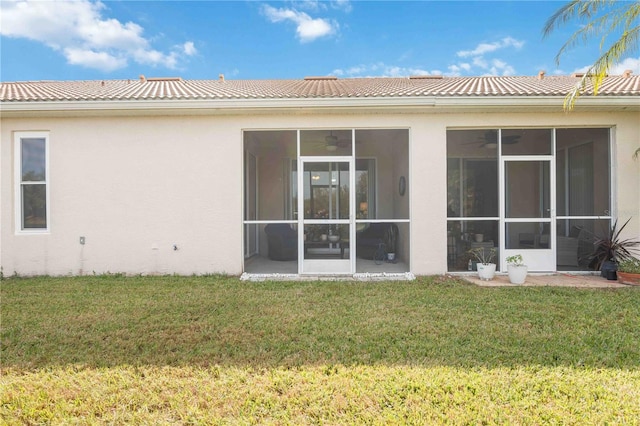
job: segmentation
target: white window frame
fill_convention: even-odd
[[[14,133],[14,157],[15,185],[14,202],[15,228],[16,234],[49,234],[51,225],[50,204],[50,172],[49,149],[49,132],[45,131],[22,131]],[[45,184],[46,207],[45,211],[46,217],[46,227],[42,228],[23,228],[23,217],[22,186],[26,183],[22,181],[22,139],[44,139],[45,147],[45,181],[30,182],[25,184]]]

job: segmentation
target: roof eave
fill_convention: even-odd
[[[52,101],[16,101],[0,103],[0,116],[8,118],[13,116],[94,114],[99,115],[117,114],[127,112],[148,114],[193,113],[227,113],[236,114],[259,112],[264,113],[290,111],[318,112],[336,110],[369,111],[422,110],[443,111],[466,110],[523,110],[553,109],[562,110],[564,96],[478,96],[429,96],[395,97],[295,98],[277,98],[184,99],[126,100]],[[575,109],[618,110],[640,111],[640,99],[636,96],[585,96],[579,99]]]
[[[472,108],[507,108],[525,109],[554,108],[562,110],[565,98],[566,97],[561,95],[547,96],[538,96],[530,95],[528,96],[486,96],[464,97],[438,97],[436,103],[435,107],[445,108],[450,107],[465,109]],[[604,95],[602,96],[584,96],[579,98],[575,106],[576,110],[588,109],[607,110],[636,110],[640,111],[640,97],[625,95],[627,96]]]

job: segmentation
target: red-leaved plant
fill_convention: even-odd
[[[611,227],[604,232],[602,236],[595,236],[594,241],[594,251],[591,256],[591,263],[588,265],[596,270],[600,270],[603,263],[607,261],[620,262],[632,258],[639,252],[638,247],[640,244],[640,239],[634,238],[621,239],[621,234],[623,230],[627,225],[631,219],[630,217],[623,225],[618,228],[618,221],[616,220]]]

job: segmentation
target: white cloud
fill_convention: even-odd
[[[448,67],[449,72],[446,74],[449,76],[461,76],[463,72],[469,72],[471,69],[471,65],[468,63],[462,63],[458,64],[455,64]]]
[[[325,36],[333,33],[334,29],[331,24],[321,19],[313,19],[311,20],[304,20],[298,23],[297,33],[301,40],[302,41],[311,41],[317,38]]]
[[[357,77],[405,77],[419,75],[438,75],[443,74],[438,70],[425,70],[420,68],[408,67],[404,67],[393,65],[388,65],[382,62],[374,63],[373,64],[365,65],[364,64],[347,68],[348,69],[334,69],[330,74],[340,77],[354,78]]]
[[[487,53],[495,51],[499,48],[499,43],[486,44],[488,43],[481,43],[473,50],[461,51],[457,52],[457,56],[462,57],[478,56]]]
[[[627,58],[618,64],[613,67],[610,71],[609,75],[622,75],[625,70],[630,70],[636,75],[640,75],[640,57],[636,58]]]
[[[183,44],[182,48],[185,55],[190,56],[197,54],[197,50],[193,42],[190,41]]]
[[[499,59],[496,59],[492,60],[492,65],[497,68],[499,69],[503,69],[507,67],[508,67],[507,63]]]
[[[294,7],[301,9],[308,10],[313,12],[317,12],[320,10],[326,10],[326,5],[317,0],[305,0],[301,1],[297,1],[293,3]]]
[[[450,76],[460,76],[461,74],[461,69],[459,66],[455,65],[451,65],[447,67],[449,71],[447,74]]]
[[[166,53],[151,48],[149,41],[143,36],[144,28],[133,22],[122,23],[116,19],[102,17],[107,7],[99,1],[93,2],[88,0],[70,1],[44,1],[0,0],[0,34],[8,37],[29,39],[41,43],[61,52],[70,64],[102,70],[107,72],[126,67],[129,60],[144,64],[173,68],[177,66],[179,54],[191,55],[196,53],[195,47],[192,42],[185,43],[180,50]]]
[[[490,58],[492,54],[502,49],[511,48],[519,49],[523,47],[525,43],[512,37],[505,37],[498,41],[490,43],[481,43],[471,50],[463,50],[456,53],[458,57],[467,59],[466,61],[451,65],[448,68],[450,76],[459,76],[463,74],[479,74],[488,76],[495,75],[499,75],[506,76],[515,75],[515,68],[499,58]]]
[[[511,76],[516,74],[515,68],[505,61],[499,58],[492,57],[491,53],[495,52],[500,49],[509,47],[518,48],[524,47],[524,43],[511,37],[506,37],[497,42],[480,44],[473,50],[457,52],[457,56],[467,58],[466,60],[448,65],[444,73],[437,69],[428,70],[420,67],[413,67],[389,65],[380,62],[367,65],[359,65],[348,68],[340,68],[332,71],[333,75],[344,77],[405,77],[415,75],[441,75],[452,76],[473,75],[496,76]]]
[[[515,74],[515,69],[504,61],[498,59],[494,59],[491,63],[490,72],[491,75],[495,75],[510,76]]]
[[[177,67],[178,57],[176,52],[172,52],[168,54],[165,54],[159,51],[151,49],[143,49],[141,48],[129,53],[136,63],[151,65],[153,66],[161,64],[170,69],[174,69]]]
[[[361,73],[366,73],[368,69],[364,66],[354,66],[345,70],[341,69],[336,69],[332,71],[332,75],[339,76],[358,76],[363,74]]]
[[[465,63],[451,66],[448,68],[457,75],[461,75],[461,69],[468,73],[472,72],[472,65],[482,70],[479,72],[475,72],[475,74],[481,74],[485,76],[510,76],[515,75],[515,68],[501,59],[493,59],[489,60],[481,57],[473,58],[472,64]]]
[[[608,74],[613,76],[617,75],[621,75],[627,70],[631,70],[634,75],[640,75],[640,57],[635,58],[627,58],[616,64],[611,67]],[[570,71],[560,69],[556,69],[552,71],[552,75],[570,75],[576,73],[580,74],[585,73],[591,68],[591,65],[585,65],[585,66],[574,69]],[[541,69],[545,69],[544,65],[543,67],[538,67]]]
[[[267,18],[273,23],[277,23],[285,21],[290,21],[296,24],[296,33],[301,42],[308,42],[336,33],[339,27],[337,23],[324,19],[311,17],[307,14],[293,9],[277,9],[268,5],[264,5],[262,11]]]
[[[69,63],[73,65],[81,65],[91,68],[100,69],[108,72],[125,67],[126,65],[126,59],[116,57],[105,52],[97,52],[90,50],[86,50],[74,48],[65,48],[64,53]]]
[[[491,43],[480,43],[476,48],[472,50],[460,51],[457,52],[457,56],[462,57],[482,56],[488,53],[494,52],[501,49],[512,47],[519,49],[524,45],[524,42],[515,39],[511,37],[506,37],[501,40]]]
[[[640,75],[640,57],[636,58],[627,58],[611,67],[608,73],[610,75],[621,75],[627,70],[631,70],[634,75]],[[575,69],[568,74],[579,73],[586,73],[591,67],[591,65],[588,65]]]
[[[489,67],[489,63],[484,58],[480,57],[473,58],[472,63],[472,64],[478,67],[483,69],[487,69]]]
[[[578,73],[585,73],[589,70],[591,66],[589,65],[576,69],[571,73],[569,74]]]
[[[331,2],[331,4],[334,9],[338,9],[348,13],[352,11],[352,5],[350,0],[335,0]]]
[[[326,11],[330,8],[334,10],[338,10],[347,13],[351,12],[352,8],[351,0],[333,0],[329,1],[325,0],[299,0],[291,2],[293,7],[297,9],[306,10],[316,13],[322,11]]]

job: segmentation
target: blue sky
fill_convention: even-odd
[[[228,79],[281,79],[331,75],[340,77],[403,76],[426,74],[461,75],[536,75],[541,69],[550,74],[567,74],[583,70],[598,57],[599,49],[597,42],[573,49],[556,66],[554,58],[558,50],[580,23],[571,23],[544,40],[541,32],[545,22],[564,2],[556,1],[325,1],[101,1],[81,0],[70,2],[1,0],[0,81],[47,80],[134,79],[142,74],[148,77],[177,76],[187,79],[217,79],[220,73]],[[614,75],[629,69],[640,75],[640,58],[636,52],[615,68]]]

